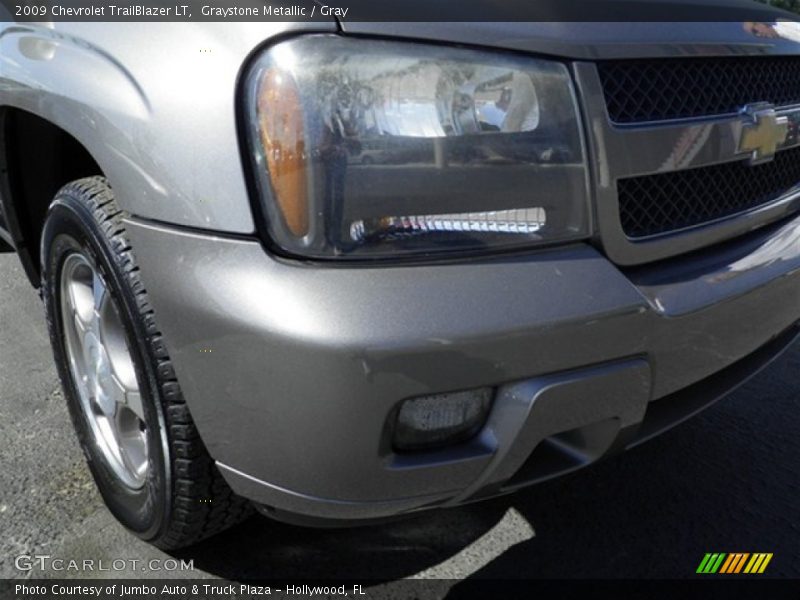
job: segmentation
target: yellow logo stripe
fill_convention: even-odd
[[[759,573],[764,571],[760,570],[765,561],[765,559],[769,556],[771,560],[771,556],[766,553],[755,553],[745,569],[744,573],[750,573],[754,574]],[[768,564],[769,560],[766,561]]]
[[[761,564],[766,556],[766,554],[760,553],[758,559],[754,565],[751,571],[753,573],[757,573],[759,568],[760,568]]]
[[[764,573],[765,570],[767,566],[771,560],[773,556],[773,553],[768,553],[765,557],[764,561],[762,562],[760,567],[758,573]]]
[[[755,565],[759,558],[760,554],[756,553],[751,556],[752,557],[744,571],[744,573],[750,573],[752,572]]]

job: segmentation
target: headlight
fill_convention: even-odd
[[[428,45],[314,35],[275,44],[260,58],[246,80],[246,113],[251,120],[251,152],[270,237],[285,253],[310,257],[367,258],[515,247],[572,240],[588,235],[587,174],[575,98],[566,66],[556,62]]]

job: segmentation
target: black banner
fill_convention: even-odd
[[[795,19],[797,15],[751,0],[502,0],[354,0],[178,0],[174,3],[154,0],[46,0],[0,0],[0,20],[23,22],[92,21],[101,22],[171,22],[290,21],[322,21],[334,19],[343,23],[363,21],[448,21],[534,21],[538,22],[573,21],[589,22],[652,21],[674,22],[685,21],[743,21],[771,22],[780,19]]]
[[[230,582],[222,580],[116,580],[112,579],[36,580],[0,580],[0,600],[113,600],[252,600],[270,598],[288,599],[347,598],[351,600],[406,599],[429,600],[444,598],[531,599],[539,598],[558,600],[595,598],[648,599],[702,598],[706,600],[744,598],[767,598],[771,600],[800,600],[800,582],[740,576],[675,580],[502,580],[480,579],[454,580],[404,580],[388,582],[365,581],[266,581]]]

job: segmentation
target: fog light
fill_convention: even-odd
[[[396,450],[411,450],[426,449],[456,443],[467,439],[475,434],[484,424],[490,408],[492,399],[492,388],[481,388],[472,390],[417,397],[404,401],[398,414],[394,434],[393,445]]]

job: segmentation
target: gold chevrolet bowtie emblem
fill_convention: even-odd
[[[789,129],[788,117],[784,116],[778,116],[773,105],[766,103],[761,103],[746,106],[742,112],[748,121],[743,124],[738,149],[740,153],[749,152],[751,165],[767,162],[773,159],[778,147],[784,143],[787,137]]]

